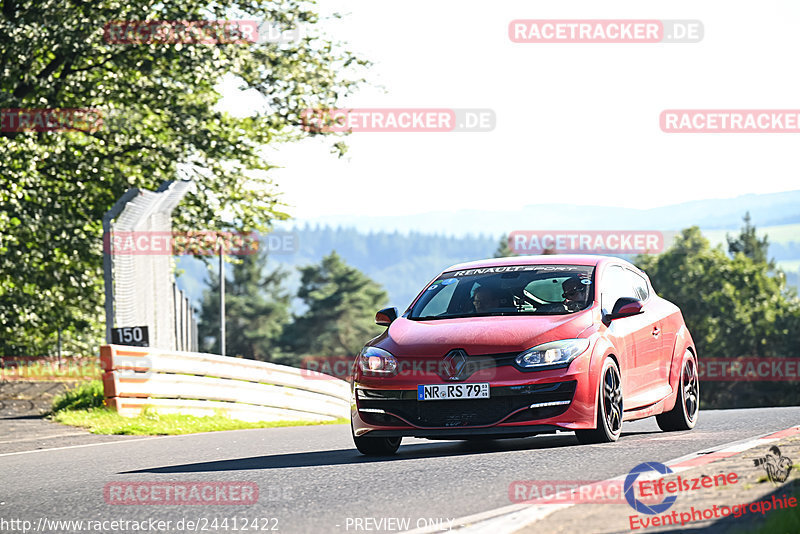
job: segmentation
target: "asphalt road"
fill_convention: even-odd
[[[645,461],[663,462],[706,448],[788,428],[800,422],[800,407],[701,412],[700,422],[692,432],[662,433],[652,419],[624,424],[622,438],[615,444],[580,446],[571,433],[483,443],[441,442],[407,439],[395,457],[370,459],[360,456],[353,447],[348,426],[291,427],[121,440],[97,437],[105,443],[0,455],[0,519],[30,521],[36,525],[40,519],[98,521],[155,519],[169,521],[173,532],[180,519],[198,521],[197,531],[224,532],[221,519],[228,518],[228,532],[233,531],[232,519],[255,518],[278,518],[260,522],[257,526],[297,533],[376,531],[380,521],[393,518],[384,531],[397,531],[406,517],[411,528],[438,519],[446,527],[451,519],[509,505],[508,485],[514,480],[600,480],[627,473],[633,466]],[[170,481],[246,481],[258,484],[259,501],[252,505],[113,505],[105,502],[103,488],[109,482],[165,482]],[[21,532],[6,525],[2,532]],[[212,519],[218,518],[217,529],[212,529]],[[50,526],[49,532],[65,531]]]

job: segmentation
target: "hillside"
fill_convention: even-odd
[[[390,303],[402,309],[409,304],[420,288],[441,270],[452,264],[492,256],[499,243],[499,236],[475,236],[451,237],[413,232],[407,234],[382,232],[364,233],[351,229],[318,228],[307,226],[293,229],[299,246],[297,252],[292,254],[275,254],[269,257],[269,265],[286,269],[290,272],[289,285],[293,291],[299,283],[299,275],[294,267],[319,262],[323,256],[335,250],[350,264],[356,267],[381,284],[390,294]],[[770,236],[770,253],[787,272],[789,282],[797,288],[800,268],[800,224],[758,228],[760,232]],[[205,287],[206,267],[201,261],[188,257],[179,257],[179,267],[185,270],[179,281],[180,286],[188,291],[193,301],[198,302]],[[703,231],[713,244],[725,244],[725,230]],[[729,233],[734,234],[737,229],[730,229]]]
[[[366,232],[373,231],[402,232],[417,231],[426,233],[459,236],[487,234],[496,236],[516,230],[575,229],[605,228],[610,229],[679,230],[696,224],[706,230],[737,230],[746,211],[750,212],[753,224],[762,227],[800,223],[800,190],[769,194],[740,196],[735,198],[702,200],[649,209],[637,209],[633,207],[612,207],[571,205],[529,205],[517,210],[483,211],[450,209],[411,216],[394,216],[374,217],[354,215],[330,216],[296,221],[300,225],[325,226],[353,228]],[[631,206],[636,201],[636,195],[630,193]],[[800,240],[800,236],[795,232],[795,240]]]

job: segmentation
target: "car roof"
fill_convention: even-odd
[[[517,256],[485,259],[457,264],[447,268],[443,272],[458,270],[514,265],[567,265],[598,266],[602,263],[614,262],[632,266],[629,262],[613,256],[589,255],[577,254],[573,255],[561,254],[554,254],[550,255],[539,255]]]

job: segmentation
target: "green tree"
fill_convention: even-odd
[[[671,248],[659,255],[637,257],[636,263],[647,272],[658,294],[674,303],[680,308],[694,340],[700,358],[775,357],[796,356],[800,347],[800,303],[795,292],[786,288],[785,277],[772,271],[766,259],[755,259],[739,251],[731,258],[720,247],[712,248],[696,226],[683,231]],[[721,382],[710,382],[703,386],[706,406],[719,407],[785,405],[800,402],[800,395],[793,384]]]
[[[732,237],[726,233],[726,239],[728,243],[728,250],[730,254],[735,256],[737,253],[741,253],[758,263],[767,263],[768,250],[769,248],[768,236],[759,239],[757,235],[755,226],[751,224],[751,218],[748,211],[743,218],[744,224],[741,230],[739,236]],[[774,262],[770,262],[770,267],[774,269]]]
[[[509,257],[517,255],[512,249],[509,245],[509,238],[507,234],[503,234],[498,245],[496,250],[494,254],[494,258]]]
[[[334,250],[318,264],[299,268],[301,275],[301,283],[297,296],[306,307],[306,311],[295,319],[290,327],[286,329],[285,342],[297,356],[351,356],[358,352],[366,341],[381,333],[383,328],[374,324],[375,311],[386,306],[388,296],[380,286],[357,269],[347,265]]]
[[[780,351],[775,349],[783,345],[782,334],[777,327],[780,317],[793,314],[795,303],[787,297],[784,279],[771,273],[766,263],[756,261],[742,254],[729,258],[720,247],[711,248],[708,240],[703,237],[698,227],[692,227],[683,231],[672,247],[660,255],[639,257],[636,263],[648,273],[657,292],[680,307],[700,353],[706,356],[728,357],[739,356],[771,356]]]
[[[197,181],[197,190],[178,208],[178,229],[234,229],[266,231],[275,219],[285,218],[260,150],[265,144],[291,141],[319,133],[301,128],[304,109],[332,107],[359,82],[353,70],[364,63],[316,30],[319,19],[312,2],[297,0],[230,0],[187,2],[183,0],[78,1],[0,0],[0,55],[4,71],[0,81],[0,108],[93,108],[102,116],[102,126],[66,132],[0,132],[0,354],[52,353],[57,327],[65,328],[67,340],[82,336],[93,353],[102,336],[101,218],[130,186],[154,189],[164,180],[173,179],[181,168]],[[267,20],[282,30],[304,24],[306,36],[294,43],[160,44],[120,44],[104,39],[104,25],[112,21],[230,19]],[[264,96],[264,106],[246,117],[235,117],[218,109],[220,81],[231,78]]]
[[[265,361],[280,361],[283,356],[280,349],[280,340],[284,327],[289,320],[290,296],[283,286],[287,273],[280,268],[267,272],[267,255],[262,253],[243,256],[238,262],[226,266],[226,355]],[[219,273],[215,272],[210,275],[211,283],[205,292],[200,312],[198,331],[201,351],[220,354],[220,286]]]

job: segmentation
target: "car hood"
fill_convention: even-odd
[[[402,317],[395,320],[384,334],[375,339],[372,345],[385,349],[397,356],[423,356],[440,357],[455,348],[464,349],[469,355],[479,355],[522,351],[542,343],[562,339],[574,338],[592,324],[593,310],[589,309],[574,314],[539,316],[500,316],[446,319],[426,321],[413,321]]]

